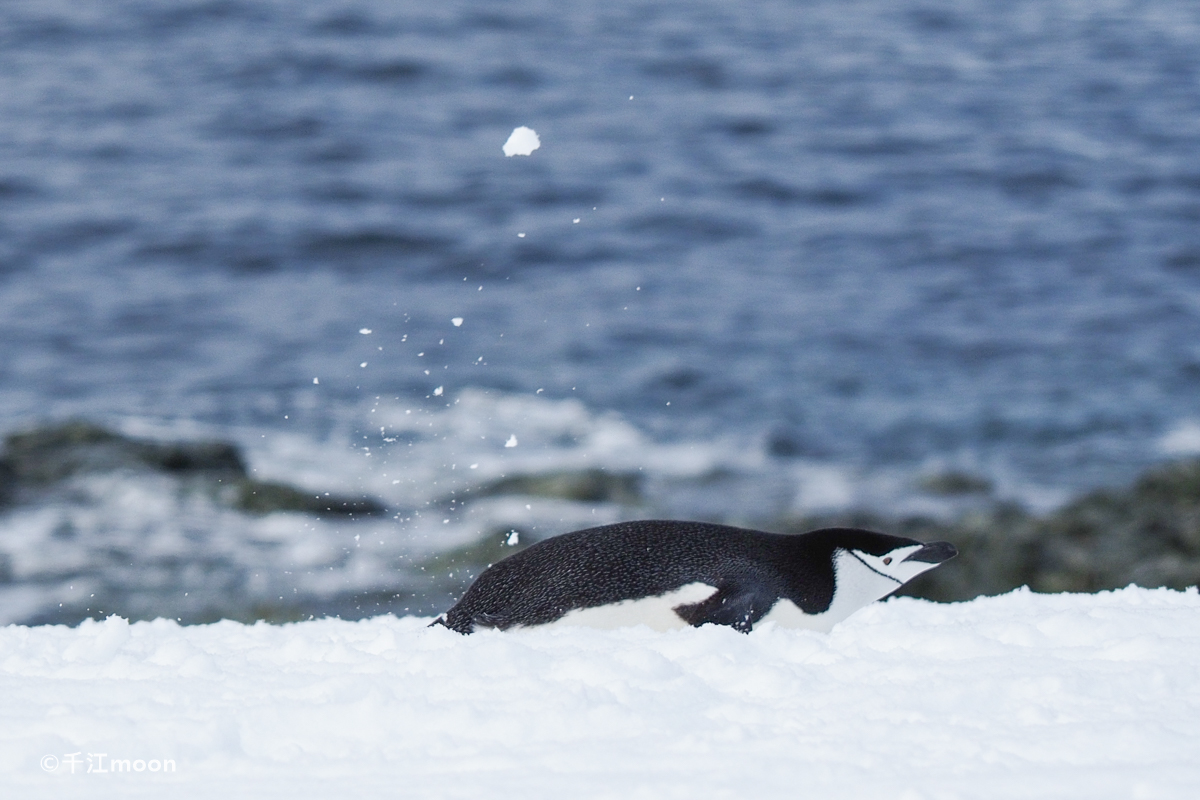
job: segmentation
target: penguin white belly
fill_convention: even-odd
[[[783,628],[804,629],[827,632],[841,619],[835,619],[831,609],[819,614],[807,614],[791,601],[780,597],[772,607],[768,613],[757,623],[756,627],[769,622]]]
[[[678,606],[702,602],[714,594],[718,589],[703,583],[694,582],[662,595],[622,601],[608,605],[572,610],[559,619],[543,627],[588,627],[602,629],[613,629],[644,625],[658,631],[664,631],[691,627],[673,611]]]
[[[836,581],[835,591],[829,608],[818,614],[806,614],[792,602],[784,598],[778,599],[769,611],[757,624],[775,622],[779,627],[805,629],[828,632],[836,625],[867,605],[886,596],[901,585],[900,581],[878,572],[865,565],[861,559],[841,550],[835,555]]]

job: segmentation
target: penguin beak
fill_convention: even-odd
[[[935,564],[939,564],[956,556],[958,552],[956,548],[948,542],[933,542],[925,545],[905,558],[905,562],[911,561]]]

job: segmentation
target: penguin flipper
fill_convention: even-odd
[[[749,633],[755,623],[759,621],[769,610],[775,598],[766,599],[764,593],[732,585],[724,585],[710,597],[700,602],[678,606],[673,609],[676,614],[690,625],[697,627],[709,623],[729,626],[744,633]]]
[[[469,634],[480,628],[494,628],[505,629],[510,626],[506,617],[500,614],[488,612],[482,612],[471,615],[460,612],[455,607],[451,610],[435,619],[428,627],[443,626],[462,634]]]

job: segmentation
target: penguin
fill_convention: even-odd
[[[494,564],[480,574],[457,603],[433,622],[464,634],[487,628],[503,630],[552,625],[616,628],[644,624],[659,631],[718,623],[748,634],[755,626],[769,621],[785,627],[827,631],[859,609],[890,594],[911,579],[957,555],[956,547],[947,542],[928,543],[856,528],[826,528],[802,534],[778,534],[723,525],[669,520],[619,522],[548,538]]]

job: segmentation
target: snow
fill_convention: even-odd
[[[328,619],[281,626],[225,623],[185,628],[164,620],[131,624],[119,618],[69,627],[0,628],[0,786],[19,798],[231,797],[630,798],[1193,798],[1200,777],[1200,595],[1132,587],[1095,595],[1036,595],[1024,590],[951,606],[900,598],[866,608],[827,634],[763,627],[746,636],[718,626],[678,631],[553,629],[461,636],[422,619],[383,617],[353,623]],[[115,761],[174,763],[175,771],[97,772]]]
[[[525,126],[519,126],[513,130],[503,147],[503,152],[507,158],[515,155],[527,156],[540,147],[540,140],[536,131]]]

